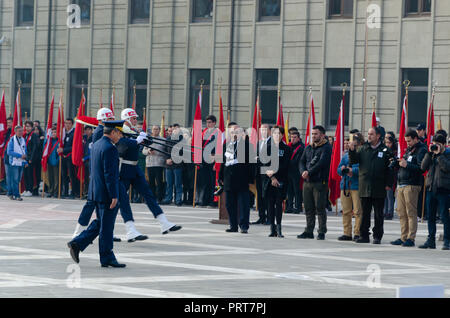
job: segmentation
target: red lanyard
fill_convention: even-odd
[[[301,145],[301,143],[295,150],[292,155],[291,157],[291,161],[293,159],[297,151],[300,149]]]
[[[28,146],[28,144],[33,134],[32,132],[27,138],[26,143],[27,148]]]

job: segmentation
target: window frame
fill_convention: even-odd
[[[425,0],[417,0],[418,2],[418,11],[416,12],[409,12],[410,2],[412,0],[405,0],[404,7],[404,17],[424,17],[431,16],[432,5],[432,1],[431,4],[430,11],[424,11],[424,8]]]
[[[332,9],[334,8],[334,4],[333,0],[328,0],[328,13],[327,15],[328,19],[353,19],[354,15],[354,0],[341,0],[340,14],[332,14]],[[348,15],[344,14],[344,11],[345,1],[352,1],[352,11],[351,15]]]
[[[87,68],[72,68],[74,69],[69,69],[70,82],[69,83],[69,99],[68,108],[67,112],[66,117],[70,117],[72,118],[76,117],[77,111],[78,106],[81,99],[81,95],[79,96],[75,96],[75,101],[79,101],[74,104],[72,104],[72,100],[74,97],[72,93],[74,89],[83,89],[84,87],[84,94],[86,102],[86,105],[88,105],[88,96],[89,82],[88,84],[89,78],[89,69]],[[74,84],[73,81],[74,76],[72,75],[77,71],[87,71],[87,81],[86,83],[82,82],[81,84],[78,83]],[[76,107],[73,110],[72,107]]]
[[[84,21],[82,17],[80,17],[80,21],[82,26],[89,26],[91,25],[92,15],[93,11],[92,0],[89,0],[90,4],[89,5],[89,18],[88,22],[85,18]],[[71,0],[71,4],[78,4],[76,5],[80,6],[80,10],[82,11],[82,9],[80,5],[80,1],[82,0]]]
[[[21,114],[24,119],[25,116],[25,112],[23,106],[23,91],[24,89],[29,90],[30,105],[26,108],[30,110],[27,113],[29,118],[31,117],[32,107],[32,102],[31,97],[32,99],[33,78],[33,69],[29,68],[17,68],[15,69],[14,70],[14,84],[15,82],[14,91],[14,102],[15,104],[15,99],[17,95],[18,89],[18,81],[21,80],[21,96],[20,100],[21,100],[20,104],[21,108]],[[25,71],[29,71],[30,82],[28,83],[23,82],[22,79],[18,79],[18,72],[23,72]]]
[[[136,92],[141,91],[145,91],[146,96],[146,101],[144,107],[147,107],[148,89],[148,69],[127,69],[127,95],[128,106],[126,106],[132,108],[133,97],[133,93],[134,93],[133,89],[134,83],[131,82],[131,74],[136,71],[141,71],[146,73],[145,80],[145,84],[137,84],[136,82]],[[142,107],[138,107],[137,103],[136,105],[136,112],[137,112],[139,116],[141,116],[140,114],[142,110]]]
[[[129,14],[128,21],[130,25],[139,25],[148,24],[150,23],[150,19],[152,6],[151,0],[147,0],[149,1],[149,13],[148,18],[143,19],[141,18],[137,18],[133,19],[133,12],[132,7],[133,9],[132,2],[136,0],[129,0],[128,4],[129,6]],[[140,1],[144,1],[146,0],[142,0]]]
[[[272,69],[255,69],[255,80],[254,84],[255,90],[253,106],[256,105],[256,101],[258,97],[258,87],[261,92],[275,92],[277,97],[277,101],[275,105],[275,116],[273,117],[273,121],[269,122],[267,120],[263,120],[264,116],[263,108],[264,109],[266,108],[261,105],[261,100],[259,101],[262,118],[261,119],[262,123],[276,124],[277,120],[276,115],[277,117],[278,111],[278,101],[279,77],[280,73],[279,69],[271,68]],[[264,85],[261,79],[263,75],[262,75],[264,71],[276,71],[276,85]],[[251,115],[253,119],[254,106],[252,108]],[[258,85],[261,80],[261,86]]]
[[[211,16],[212,17],[196,17],[195,14],[195,7],[196,1],[200,1],[198,0],[192,0],[191,3],[191,23],[211,23],[213,19],[215,6],[215,2],[216,1],[212,0],[213,7],[212,5]]]
[[[280,14],[277,16],[263,16],[262,13],[262,7],[263,9],[262,2],[264,0],[258,0],[257,4],[258,4],[257,10],[258,18],[257,22],[268,22],[272,21],[272,22],[281,20],[282,10],[282,0],[276,0],[279,1],[280,9]]]
[[[428,117],[427,116],[429,97],[429,82],[430,68],[423,68],[417,67],[419,68],[401,68],[401,76],[402,80],[401,85],[401,101],[399,109],[399,115],[398,123],[400,128],[400,123],[401,117],[404,98],[406,94],[405,88],[403,84],[404,80],[409,80],[408,72],[412,70],[427,70],[427,85],[416,85],[412,82],[408,89],[408,93],[420,92],[426,94],[426,101],[424,105],[425,106],[424,111],[424,118]],[[408,124],[407,122],[408,127],[415,127],[419,123],[414,123],[410,126],[410,106],[409,108],[410,103],[410,99],[408,99]]]
[[[201,104],[202,114],[202,123],[209,114],[210,105],[211,87],[211,69],[209,68],[199,69],[201,68],[194,68],[189,70],[189,111],[188,118],[189,122],[188,123],[189,127],[192,127],[194,120],[196,105],[196,103],[201,86],[198,81],[194,86],[192,82],[193,80],[193,75],[195,71],[209,71],[209,83],[203,85],[202,106]],[[208,90],[208,98],[206,99],[204,98],[205,94],[203,93]],[[203,117],[203,109],[207,109],[207,114]],[[204,105],[206,101],[207,105]],[[205,78],[205,83],[207,82]],[[195,98],[195,103],[194,100],[194,96]]]
[[[331,124],[330,109],[331,105],[330,102],[331,96],[330,92],[342,92],[343,89],[342,86],[331,85],[332,78],[329,74],[333,71],[348,71],[349,81],[347,84],[345,99],[346,104],[345,113],[345,123],[344,125],[348,126],[350,122],[350,97],[352,87],[351,84],[351,68],[327,68],[326,71],[325,101],[324,105],[325,109],[325,125],[328,130],[336,127],[337,124]]]
[[[15,2],[16,6],[15,11],[15,26],[18,27],[30,27],[34,26],[35,20],[35,11],[36,1],[32,0],[33,2],[33,18],[32,22],[24,22],[22,18],[23,18],[23,14],[22,15],[19,13],[23,13],[23,2],[24,0],[19,0]]]

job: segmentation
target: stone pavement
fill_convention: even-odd
[[[70,239],[84,202],[79,200],[59,200],[35,198],[25,198],[23,202],[10,201],[7,197],[0,195],[0,297],[181,297],[222,297],[226,298],[257,297],[395,297],[398,286],[445,284],[446,297],[450,297],[450,251],[441,251],[442,241],[436,250],[425,250],[391,246],[389,242],[399,237],[399,220],[385,221],[385,235],[381,246],[336,241],[342,233],[342,220],[331,212],[328,219],[328,233],[325,241],[296,239],[296,235],[304,231],[305,215],[285,214],[283,218],[284,239],[268,237],[270,227],[261,225],[251,226],[248,235],[238,233],[224,233],[227,226],[212,224],[208,221],[218,218],[218,210],[187,207],[164,206],[164,210],[169,220],[183,226],[183,230],[161,236],[159,225],[145,205],[132,204],[138,230],[150,236],[147,241],[131,243],[123,242],[115,244],[114,251],[119,261],[128,264],[125,269],[100,268],[97,241],[80,255],[80,266],[73,263],[66,244]],[[117,221],[115,235],[125,238],[125,227],[119,214]],[[425,223],[419,225],[417,244],[425,242],[427,232]],[[257,219],[257,213],[252,210],[251,219]],[[442,233],[442,225],[438,225],[438,231]]]

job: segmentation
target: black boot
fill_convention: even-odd
[[[269,236],[270,237],[277,237],[277,230],[275,224],[271,224],[271,232]]]
[[[419,246],[419,248],[424,249],[435,249],[436,247],[435,238],[428,238],[426,242],[423,245]]]
[[[283,238],[285,237],[282,235],[281,228],[281,224],[277,224],[276,228],[277,234],[278,237]]]

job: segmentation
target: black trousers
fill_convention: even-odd
[[[259,219],[265,221],[267,218],[267,197],[262,195],[263,194],[262,183],[262,179],[261,175],[258,174],[256,177],[257,198],[258,202],[258,211]]]
[[[282,190],[269,185],[266,195],[267,197],[267,203],[268,219],[271,225],[275,225],[275,218],[276,220],[276,224],[281,224],[283,211],[283,201],[285,196]]]
[[[163,200],[165,192],[163,181],[164,169],[164,167],[147,167],[148,174],[149,180],[149,185],[151,190],[154,194],[159,202]]]
[[[249,216],[250,212],[249,197],[249,191],[247,190],[245,191],[226,191],[226,206],[229,217],[230,228],[234,230],[238,230],[238,226],[243,230],[249,230]]]
[[[195,165],[193,164],[187,164],[187,163],[183,165],[182,181],[183,179],[183,203],[187,204],[192,205],[193,201],[194,183],[195,169]]]
[[[203,164],[198,171],[197,180],[196,204],[203,206],[212,205],[214,198],[213,193],[214,195],[215,181],[215,171],[213,171],[213,164]]]
[[[71,182],[72,188],[72,195],[76,197],[79,197],[79,193],[80,187],[79,181],[77,178],[77,173],[76,168],[72,163],[72,157],[70,156],[62,159],[62,174],[63,196],[67,196],[68,195],[69,185],[69,181]]]
[[[371,221],[371,212],[373,206],[374,212],[375,225],[373,229],[373,238],[381,240],[383,236],[384,232],[383,225],[384,227],[384,217],[383,213],[384,205],[385,198],[367,198],[361,197],[362,213],[362,218],[360,230],[360,234],[362,238],[369,238]]]
[[[299,211],[302,207],[303,199],[302,192],[300,188],[300,176],[298,175],[293,174],[293,175],[290,174],[288,179],[287,198],[287,209],[294,209],[295,211]]]
[[[25,191],[33,192],[34,184],[34,165],[32,162],[31,164],[29,163],[27,167],[24,168],[24,177],[25,187]]]

